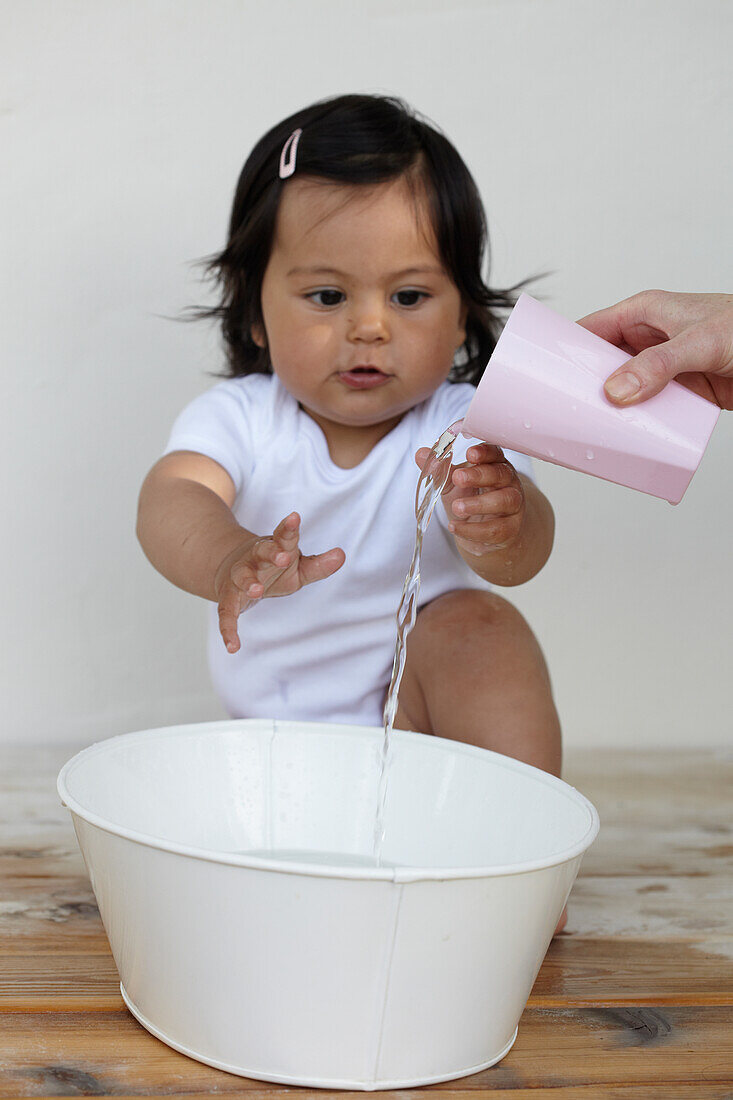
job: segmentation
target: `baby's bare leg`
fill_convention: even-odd
[[[395,727],[454,739],[502,753],[559,776],[561,767],[561,732],[546,665],[537,641],[520,613],[500,596],[471,590],[456,590],[437,599],[421,610],[409,640]],[[565,908],[554,933],[562,931],[568,918]]]
[[[407,657],[395,726],[458,740],[503,753],[559,776],[561,765],[561,733],[547,669],[539,644],[520,613],[505,600],[491,592],[460,590],[445,594],[422,609],[407,643]]]

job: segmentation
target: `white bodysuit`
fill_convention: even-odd
[[[246,530],[265,536],[292,510],[301,514],[300,548],[304,554],[316,554],[337,546],[345,550],[346,562],[335,574],[285,597],[264,599],[239,617],[241,649],[229,655],[219,634],[216,606],[211,604],[208,651],[213,683],[231,717],[256,717],[379,725],[392,665],[396,635],[396,614],[415,539],[414,500],[419,471],[413,457],[419,446],[431,447],[445,429],[465,414],[475,390],[469,383],[443,384],[429,399],[409,411],[356,468],[342,469],[333,463],[322,431],[274,376],[256,374],[221,382],[191,402],[176,419],[165,453],[190,450],[211,457],[228,472],[238,490],[232,512]],[[490,587],[470,570],[456,550],[442,503],[437,505],[423,544],[419,606],[452,589]],[[525,456],[505,452],[517,471],[531,475],[531,463]],[[464,462],[469,441],[459,436],[454,451],[454,463]]]

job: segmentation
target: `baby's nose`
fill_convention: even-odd
[[[350,314],[348,334],[350,340],[354,342],[375,342],[389,339],[389,327],[385,308],[380,304],[373,302],[356,309]]]

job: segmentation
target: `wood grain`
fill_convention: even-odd
[[[501,1090],[503,1100],[506,1090],[551,1090],[555,1100],[559,1088],[617,1087],[644,1089],[677,1088],[680,1083],[697,1086],[733,1086],[733,1041],[728,1011],[715,1008],[661,1008],[657,1006],[629,1009],[601,1006],[591,1009],[526,1009],[514,1048],[500,1064],[470,1077],[432,1086],[431,1090],[475,1100],[477,1092]],[[150,1035],[124,1010],[98,1014],[71,1012],[7,1014],[2,1019],[4,1043],[0,1095],[55,1095],[58,1089],[95,1095],[138,1095],[247,1092],[248,1097],[292,1090],[276,1085],[269,1086],[210,1068],[174,1051]],[[311,1090],[314,1097],[323,1098],[322,1090]],[[402,1089],[392,1095],[405,1097]],[[668,1090],[667,1100],[676,1094]]]
[[[724,753],[576,753],[569,753],[564,776],[596,804],[603,824],[597,841],[586,857],[570,902],[567,930],[551,944],[521,1022],[517,1043],[501,1064],[467,1079],[389,1094],[404,1100],[435,1090],[455,1100],[496,1092],[507,1100],[733,1100],[733,833],[729,803],[733,780],[733,755]],[[67,813],[55,793],[55,774],[74,748],[0,749],[0,1096],[210,1096],[214,1091],[259,1100],[294,1091],[214,1070],[175,1052],[147,1033],[122,1006],[116,970]],[[298,1088],[298,1093],[319,1100],[342,1094]]]
[[[730,947],[729,942],[701,941],[695,944],[674,942],[659,944],[643,941],[557,937],[551,944],[529,1000],[529,1005],[549,1007],[557,1006],[665,1004],[733,1006],[733,960],[721,953]],[[102,1011],[121,1005],[118,976],[109,948],[91,954],[81,944],[77,953],[10,953],[0,956],[0,1019],[4,1010],[52,1010],[56,1005]]]

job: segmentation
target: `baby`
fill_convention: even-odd
[[[415,535],[414,500],[417,476],[439,434],[464,415],[500,330],[496,310],[512,306],[512,294],[488,290],[480,273],[486,241],[485,215],[473,180],[453,144],[399,101],[381,96],[347,95],[316,103],[276,125],[256,144],[242,171],[234,199],[227,246],[209,265],[221,289],[220,305],[198,313],[221,319],[229,364],[228,376],[184,408],[173,428],[167,449],[143,482],[137,533],[148,559],[170,582],[213,603],[208,655],[215,685],[230,715],[379,725],[396,642],[395,617]],[[527,458],[458,438],[449,482],[424,540],[420,610],[409,643],[395,727],[470,742],[559,774],[561,757],[559,725],[541,649],[520,613],[492,589],[519,585],[535,576],[551,554],[554,526],[553,509],[533,482]]]

